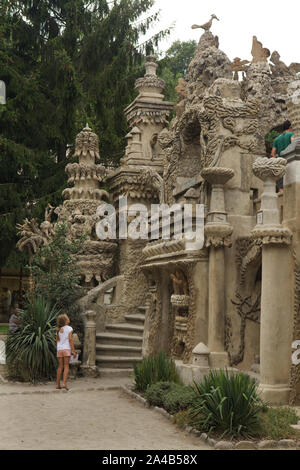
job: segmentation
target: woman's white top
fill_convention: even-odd
[[[59,340],[57,343],[57,350],[71,350],[71,347],[69,339],[69,335],[72,331],[73,333],[73,328],[68,325],[66,325],[60,329],[64,330],[63,331],[58,333],[59,339]]]

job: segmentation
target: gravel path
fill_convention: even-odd
[[[0,389],[0,450],[64,450],[177,450],[210,450],[212,449],[195,437],[179,429],[165,418],[154,411],[146,408],[120,390],[106,390],[84,391],[74,389],[68,392],[59,391],[42,393],[19,393],[11,395],[2,394]]]

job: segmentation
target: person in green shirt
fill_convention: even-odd
[[[290,120],[289,122],[288,120],[284,122],[283,127],[283,133],[274,140],[271,156],[272,158],[280,157],[282,151],[284,151],[290,144],[294,139],[294,134],[292,130],[292,126]],[[278,192],[282,192],[283,190],[283,179],[282,177],[277,184],[277,188]]]

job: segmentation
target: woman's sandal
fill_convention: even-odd
[[[64,390],[69,391],[69,388],[68,387],[63,385],[62,388],[62,389],[66,389]]]

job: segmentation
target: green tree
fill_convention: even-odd
[[[170,47],[166,52],[165,56],[160,62],[160,67],[168,67],[175,77],[179,73],[185,76],[188,70],[188,66],[193,58],[197,44],[194,40],[185,41],[176,40]]]
[[[193,58],[197,44],[195,40],[185,41],[182,42],[177,39],[166,52],[165,57],[159,61],[158,75],[166,82],[165,96],[167,100],[177,102],[177,97],[176,88],[179,78],[184,78],[187,72],[189,64]]]
[[[60,223],[55,226],[55,235],[52,241],[47,245],[43,245],[37,252],[33,258],[32,265],[32,271],[34,282],[34,298],[43,298],[51,307],[55,308],[62,313],[67,313],[70,317],[72,325],[77,333],[82,333],[83,327],[81,316],[76,302],[83,294],[83,289],[80,285],[80,277],[78,271],[76,255],[80,252],[84,237],[74,240],[67,239],[67,225]]]
[[[7,83],[7,105],[0,105],[0,265],[17,263],[14,248],[16,241],[15,225],[27,217],[41,219],[47,204],[57,205],[62,202],[61,193],[66,185],[64,169],[67,162],[66,147],[73,144],[76,135],[87,122],[100,137],[100,152],[104,160],[118,162],[123,153],[127,128],[123,110],[135,97],[134,81],[142,72],[143,54],[156,47],[159,41],[169,31],[162,31],[141,45],[141,38],[158,19],[158,14],[145,16],[154,3],[154,0],[21,0],[2,0],[0,6],[0,78]]]
[[[39,119],[42,115],[34,113],[34,108],[40,104],[44,105],[38,85],[30,71],[30,51],[25,54],[25,35],[26,24],[15,21],[13,15],[9,10],[9,2],[2,2],[0,8],[0,62],[1,78],[5,81],[7,88],[7,106],[0,105],[0,261],[2,265],[16,243],[16,233],[15,224],[20,221],[26,214],[26,201],[34,200],[34,187],[36,183],[37,170],[42,161],[43,138]]]

